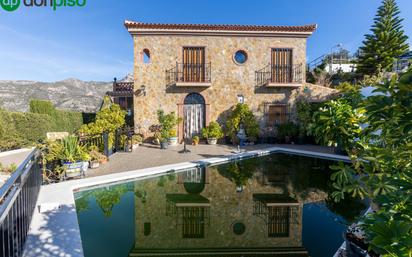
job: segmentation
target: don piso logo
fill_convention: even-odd
[[[67,7],[84,7],[86,4],[86,0],[0,0],[0,4],[2,8],[6,11],[11,12],[16,11],[20,6],[22,1],[23,5],[23,6],[31,8],[36,7],[49,7],[53,9],[55,12],[58,8]]]

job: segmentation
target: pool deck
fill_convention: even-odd
[[[214,164],[245,158],[265,155],[278,152],[344,161],[349,161],[349,157],[333,154],[332,149],[313,146],[283,145],[260,145],[247,147],[244,152],[238,153],[234,152],[236,148],[225,146],[201,146],[189,147],[191,154],[180,154],[181,146],[165,150],[147,147],[143,147],[132,153],[120,153],[113,156],[108,164],[90,174],[88,178],[61,183],[42,187],[39,196],[37,203],[38,208],[34,212],[23,256],[28,257],[84,257],[75,205],[74,192],[85,188],[107,184],[118,183],[139,178],[162,175],[161,174],[193,168],[203,165]]]
[[[159,146],[151,145],[144,145],[139,147],[130,153],[121,152],[110,157],[110,162],[97,169],[87,171],[86,177],[92,177],[116,173],[153,167],[178,163],[195,161],[203,159],[221,157],[234,154],[237,150],[237,146],[227,145],[211,145],[201,144],[196,146],[188,145],[187,148],[191,153],[180,153],[183,149],[183,145],[174,146],[170,147],[166,150],[159,149]],[[281,144],[275,145],[262,144],[260,145],[247,146],[240,149],[243,151],[262,150],[272,147],[280,147],[290,149],[294,149],[310,151],[322,153],[334,154],[334,149],[330,147],[319,146],[315,145],[294,145],[290,144],[280,145]]]

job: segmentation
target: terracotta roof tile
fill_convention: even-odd
[[[168,24],[152,23],[148,23],[129,21],[125,20],[125,27],[128,29],[153,29],[176,30],[187,30],[216,31],[248,31],[271,32],[296,32],[311,33],[315,31],[318,25],[314,24],[298,26],[279,26],[257,25],[223,25],[201,24]]]

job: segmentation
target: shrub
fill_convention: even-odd
[[[65,111],[61,110],[57,110],[50,101],[40,100],[30,100],[30,113],[44,114],[48,115],[52,118],[53,124],[53,132],[67,132],[72,133],[78,130],[83,124],[83,114],[80,112]]]
[[[309,132],[315,137],[317,142],[329,146],[335,146],[348,151],[354,143],[356,138],[358,138],[361,132],[361,127],[363,115],[362,109],[355,109],[343,99],[339,100],[334,100],[327,102],[324,106],[314,113],[312,122],[309,127]]]
[[[226,122],[227,135],[231,137],[232,142],[236,142],[237,138],[237,134],[239,130],[241,124],[243,124],[246,134],[252,141],[256,140],[260,130],[259,125],[255,117],[247,104],[242,104],[238,103],[233,109]]]
[[[69,162],[86,161],[90,160],[90,156],[86,148],[80,145],[77,137],[73,136],[69,136],[61,140],[49,143],[48,148],[48,154],[46,155],[46,159],[48,162],[59,161]]]
[[[121,128],[125,125],[125,121],[126,111],[122,110],[118,104],[110,103],[110,99],[105,96],[103,107],[96,115],[96,119],[93,123],[85,124],[79,129],[79,133],[85,135],[94,135],[101,134],[105,132],[109,132],[109,147],[113,146],[114,142],[114,134],[117,129]]]
[[[223,137],[224,135],[224,134],[221,127],[218,123],[213,121],[212,123],[211,121],[208,127],[202,129],[202,137],[206,138],[212,138],[219,139]]]
[[[298,135],[299,131],[299,126],[292,122],[289,122],[285,123],[278,125],[277,132],[277,136],[282,139],[286,137],[295,137]]]
[[[174,111],[168,114],[165,114],[163,110],[159,110],[157,111],[158,121],[160,125],[160,131],[161,141],[164,142],[168,140],[172,135],[172,130],[183,120],[180,118],[178,118]]]
[[[17,169],[18,168],[16,164],[14,163],[11,164],[7,166],[3,166],[2,162],[1,164],[0,162],[0,172],[3,173],[11,174],[15,172]]]
[[[32,145],[37,142],[46,138],[46,133],[53,129],[53,123],[52,119],[49,115],[32,113],[27,113],[11,112],[3,110],[0,110],[0,150],[3,151],[10,150]]]

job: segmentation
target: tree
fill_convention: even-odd
[[[403,20],[399,17],[400,11],[395,0],[383,0],[374,19],[374,24],[371,29],[371,34],[365,35],[365,40],[363,41],[363,45],[360,49],[360,54],[358,62],[357,72],[363,75],[375,75],[381,71],[388,71],[392,69],[395,58],[407,52],[409,48],[407,42],[408,37],[405,35],[401,24]]]

